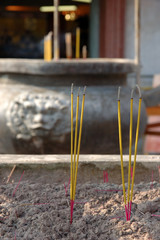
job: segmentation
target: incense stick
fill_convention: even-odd
[[[137,122],[136,135],[135,144],[134,159],[133,170],[132,183],[131,190],[130,205],[130,213],[131,211],[132,202],[133,194],[134,181],[135,175],[136,160],[137,154],[138,139],[139,133],[140,120],[141,110],[141,106],[142,98],[140,89],[138,85],[136,85],[137,90],[138,88],[139,96],[139,102],[138,111]]]
[[[70,184],[70,179],[69,179],[67,187],[66,186],[64,181],[64,185],[66,196],[67,196],[68,189]]]
[[[133,118],[133,93],[131,92],[130,108],[130,125],[129,140],[129,157],[128,172],[128,195],[127,197],[128,209],[129,211],[130,195],[130,189],[131,173],[131,163],[132,147],[132,134]],[[130,214],[128,211],[128,215],[130,219]]]
[[[78,143],[78,148],[77,145],[78,121],[79,103],[79,92],[80,88],[78,91],[77,101],[76,114],[76,125],[75,130],[74,149],[74,163],[73,160],[73,86],[72,84],[71,91],[71,175],[70,200],[70,223],[72,223],[73,215],[73,211],[75,198],[76,188],[77,178],[78,166],[80,149],[81,141],[82,129],[83,119],[84,107],[85,97],[85,93],[86,87],[84,87],[84,89],[82,101],[81,114],[80,125]],[[77,152],[77,161],[76,158],[76,150]]]
[[[108,184],[108,172],[106,172],[106,181]]]
[[[77,139],[78,125],[78,121],[79,107],[79,97],[80,87],[78,90],[77,100],[76,115],[76,121],[75,132],[74,147],[74,159],[73,174],[73,186],[74,184],[75,176],[76,162],[76,158],[77,144]],[[73,188],[72,191],[74,191]]]
[[[141,107],[141,103],[142,99],[140,89],[138,85],[136,85],[136,87],[132,90],[131,94],[130,109],[130,124],[129,143],[129,157],[128,176],[128,193],[127,200],[128,206],[126,206],[126,202],[125,193],[124,177],[123,166],[123,162],[122,143],[121,122],[120,109],[120,88],[119,86],[118,93],[118,118],[119,136],[119,144],[121,159],[121,169],[122,181],[124,198],[126,214],[126,219],[129,220],[130,220],[131,210],[133,194],[133,190],[135,173],[136,160],[137,152],[138,141],[139,131],[140,119]],[[131,164],[132,146],[132,134],[133,116],[133,95],[135,88],[137,88],[139,93],[139,103],[137,120],[137,124],[136,135],[135,144],[134,161],[132,178],[132,182],[131,191],[130,190],[131,170]]]
[[[6,183],[8,183],[9,182],[12,175],[16,167],[16,165],[14,165],[9,175]]]
[[[70,187],[70,191],[71,199],[73,199],[73,188],[72,190],[73,184],[73,84],[72,82],[71,89],[71,163],[70,174],[71,182]]]
[[[103,173],[103,177],[104,183],[107,182],[108,184],[108,175],[107,171],[104,170]]]
[[[160,215],[151,214],[153,215],[150,216],[160,217]]]
[[[79,158],[80,149],[81,141],[82,130],[83,120],[84,107],[85,99],[85,95],[86,87],[84,87],[84,89],[82,101],[81,116],[80,124],[79,135],[78,145],[77,152],[77,160],[75,174],[74,182],[73,195],[73,201],[75,198],[76,187],[77,179],[78,166]]]
[[[13,198],[17,190],[23,176],[24,174],[24,170],[23,172],[16,187],[12,195]]]
[[[122,144],[122,138],[121,123],[121,118],[120,103],[120,86],[118,89],[118,122],[119,138],[119,146],[120,150],[121,164],[121,172],[122,180],[123,192],[124,200],[125,208],[126,216],[126,220],[128,220],[128,216],[126,202],[125,184],[124,177],[123,161],[123,157]]]

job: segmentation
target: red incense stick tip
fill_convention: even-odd
[[[72,224],[73,214],[74,200],[70,200],[70,224]]]
[[[130,212],[129,208],[130,210],[130,205],[128,201],[128,208],[127,206],[128,214],[128,220],[130,220]]]
[[[131,208],[132,202],[130,202],[132,201],[128,202],[128,220],[130,220],[131,212]]]
[[[133,170],[131,166],[131,180],[133,176]]]
[[[125,207],[126,219],[128,222],[128,210],[126,204]]]
[[[105,184],[105,171],[103,171],[103,176],[104,182]]]
[[[129,219],[130,221],[131,213],[132,201],[130,201],[129,214]]]

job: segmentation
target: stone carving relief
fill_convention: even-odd
[[[33,139],[37,139],[50,138],[54,141],[63,141],[66,133],[70,132],[70,112],[69,108],[70,106],[70,102],[68,98],[64,94],[60,93],[52,92],[47,91],[49,92],[43,93],[23,92],[14,99],[10,104],[7,110],[6,114],[7,124],[11,131],[14,138],[18,140],[29,141]]]

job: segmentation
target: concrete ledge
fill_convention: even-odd
[[[70,166],[70,155],[0,155],[0,167],[8,167],[14,165],[32,168],[40,167],[52,169],[59,168],[69,168]],[[108,168],[113,169],[117,167],[119,168],[121,164],[119,155],[80,155],[79,164],[80,167],[89,166],[93,166],[101,170]],[[137,158],[137,165],[135,166],[147,169],[156,169],[160,164],[160,155],[138,155]],[[124,155],[124,167],[128,167],[128,155]],[[134,158],[134,156],[133,155],[132,158],[132,162]]]
[[[86,74],[93,74],[91,75],[98,74],[105,74],[103,75],[110,74],[124,74],[134,72],[136,71],[138,67],[134,61],[135,60],[127,59],[85,59],[87,60],[81,59],[78,60],[76,59],[69,60],[65,59],[60,59],[56,61],[53,60],[49,62],[42,60],[20,59],[0,59],[0,73],[24,74],[35,75],[49,76],[58,75],[64,75],[68,74],[73,75],[81,74],[79,75]]]

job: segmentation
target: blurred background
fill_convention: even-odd
[[[19,58],[43,58],[43,41],[44,37],[48,32],[53,31],[53,0],[48,0],[44,1],[40,0],[33,1],[29,0],[19,1],[21,0],[12,1],[8,0],[8,1],[5,0],[0,2],[0,48],[0,57]],[[59,19],[60,23],[59,27],[60,43],[60,56],[64,58],[65,56],[65,33],[70,31],[73,35],[73,49],[75,48],[74,44],[75,32],[76,27],[79,26],[81,29],[81,45],[88,45],[89,37],[89,22],[90,17],[91,1],[84,1],[61,0],[59,5],[63,7],[59,12]]]
[[[59,31],[60,58],[66,58],[65,33],[72,33],[72,51],[74,56],[76,37],[76,28],[79,27],[81,31],[81,35],[80,48],[86,46],[88,58],[121,58],[134,59],[134,35],[135,37],[134,24],[135,19],[134,12],[134,1],[128,0],[59,0]],[[44,38],[49,32],[53,30],[54,20],[53,22],[54,1],[50,0],[22,0],[2,0],[0,3],[0,58],[16,58],[39,59],[43,59],[44,55]],[[140,48],[141,86],[143,90],[148,90],[160,86],[160,20],[159,16],[160,8],[160,0],[140,0],[141,19],[140,36]],[[159,104],[147,109],[148,117],[148,122],[143,144],[145,153],[160,153],[160,109]],[[134,86],[136,82],[135,78],[135,74],[132,73],[127,75],[127,82],[130,87]]]

